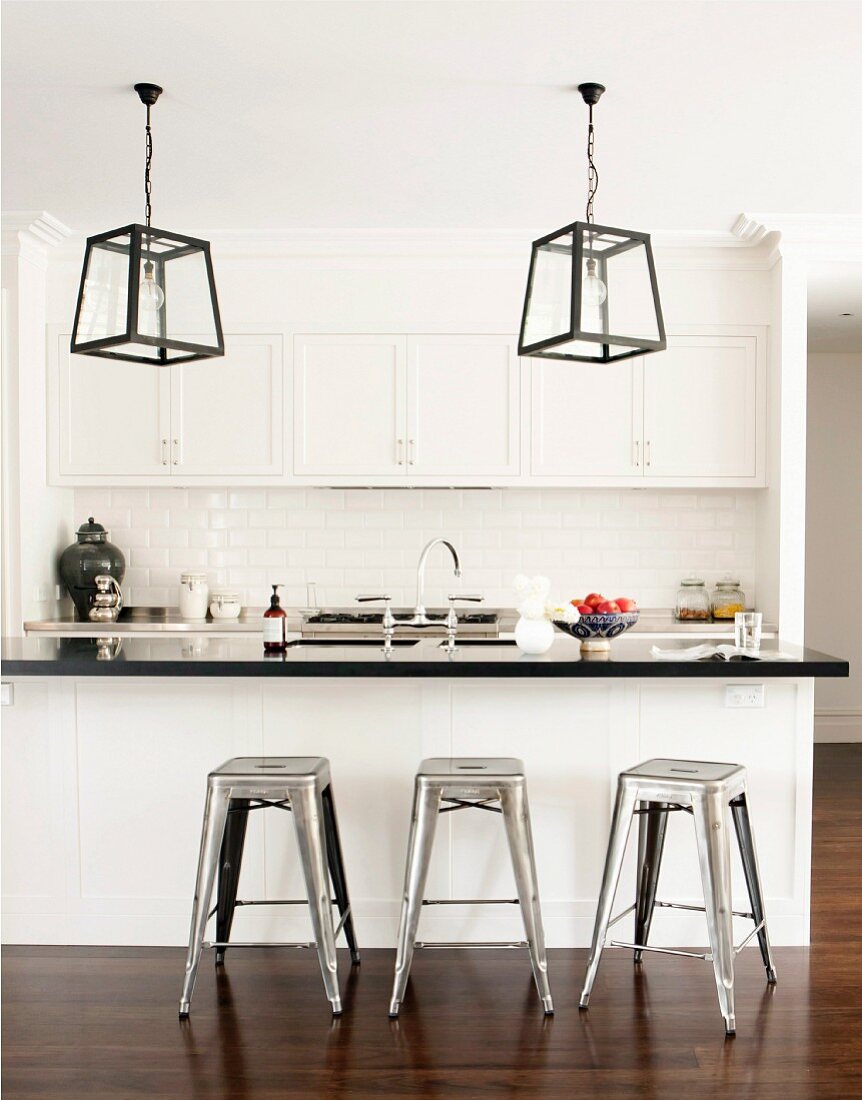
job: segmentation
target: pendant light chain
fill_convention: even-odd
[[[588,195],[586,207],[586,222],[591,225],[594,221],[594,202],[599,184],[599,175],[594,160],[594,140],[593,105],[589,104],[589,114],[587,148],[588,170]]]
[[[151,214],[152,210],[151,203],[151,168],[153,148],[151,127],[150,120],[150,105],[146,104],[146,151],[145,174],[145,222],[148,229],[151,224]]]

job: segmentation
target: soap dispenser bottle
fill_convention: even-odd
[[[286,626],[287,618],[286,613],[280,604],[278,590],[282,585],[272,585],[273,592],[269,608],[264,613],[263,634],[264,648],[265,652],[279,652],[286,650]]]

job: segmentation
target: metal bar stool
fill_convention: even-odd
[[[423,761],[416,776],[412,818],[399,929],[395,974],[389,1016],[395,1019],[403,1002],[415,948],[529,948],[535,983],[546,1015],[554,1014],[549,982],[524,770],[521,760],[506,758],[431,758]],[[516,899],[424,900],[424,893],[438,815],[470,808],[503,814],[518,894]],[[452,943],[415,942],[421,907],[428,905],[447,905],[451,904],[520,904],[527,940],[514,942]]]
[[[355,938],[334,803],[328,759],[317,757],[238,757],[230,760],[209,774],[186,967],[179,1009],[180,1019],[188,1016],[202,948],[214,948],[216,965],[223,964],[227,947],[261,947],[274,946],[317,949],[324,985],[335,1016],[342,1011],[337,975],[335,940],[343,927],[354,965],[361,961]],[[272,808],[292,812],[308,900],[236,900],[248,815],[253,810]],[[300,905],[308,903],[315,941],[295,943],[230,942],[230,932],[236,907],[251,905]],[[205,928],[211,916],[216,915],[216,940],[204,942]],[[208,908],[218,867],[217,904],[212,910]],[[332,903],[338,907],[341,918],[336,928],[333,920]],[[334,899],[329,895],[331,875]]]
[[[587,1008],[604,946],[634,949],[634,962],[640,963],[645,950],[698,958],[713,962],[720,1007],[728,1036],[735,1034],[734,961],[737,954],[757,935],[768,983],[776,983],[776,972],[769,942],[759,872],[748,810],[745,767],[731,764],[663,759],[653,759],[620,774],[594,933],[580,1007]],[[703,887],[705,906],[693,906],[655,900],[668,814],[677,810],[693,815]],[[647,945],[654,908],[675,908],[706,913],[710,951],[701,953],[655,948]],[[633,815],[640,815],[637,890],[635,903],[612,919],[611,914]],[[752,911],[733,911],[728,809],[732,815]],[[635,913],[635,943],[608,940],[608,930],[631,912]],[[754,927],[737,948],[732,943],[732,915],[752,919]]]

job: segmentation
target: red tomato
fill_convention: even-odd
[[[620,606],[615,600],[607,600],[598,605],[595,610],[600,614],[612,614],[620,612]]]
[[[630,598],[620,597],[615,601],[618,605],[621,612],[634,612],[638,610],[638,607],[636,601]]]
[[[576,605],[578,612],[582,615],[589,615],[594,613],[593,607],[584,603]]]
[[[601,603],[605,602],[605,597],[597,593],[591,593],[585,598],[584,603],[595,609]]]

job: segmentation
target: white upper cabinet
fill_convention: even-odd
[[[196,361],[171,368],[171,462],[174,475],[211,476],[280,475],[283,469],[283,413],[281,336],[245,335],[226,336],[225,357]]]
[[[225,480],[280,477],[284,471],[282,335],[225,333],[226,356],[166,367],[107,360],[92,356],[70,355],[68,334],[52,330],[49,469],[53,484],[146,484],[168,478],[220,483]]]
[[[669,486],[758,486],[766,484],[766,330],[750,329],[740,331],[708,330],[668,336],[668,350],[606,365],[531,359],[530,472],[534,481],[553,479],[555,484],[634,485],[647,479]]]
[[[170,369],[161,369],[148,364],[123,363],[90,356],[69,354],[69,335],[58,335],[59,348],[58,395],[57,456],[58,474],[70,478],[87,478],[104,475],[161,477],[167,475],[169,456],[170,410]]]
[[[426,336],[408,336],[408,411],[407,434],[408,476],[451,476],[460,480],[488,476],[517,475],[519,468],[519,364],[516,338],[505,336]]]
[[[507,336],[297,335],[294,350],[294,473],[299,476],[328,477],[347,484],[381,477],[402,485],[426,478],[446,478],[448,483],[475,483],[476,479],[517,474],[519,467],[519,369],[515,338]]]
[[[336,335],[305,335],[294,338],[294,472],[298,475],[376,477],[403,474],[406,468],[406,403],[407,399],[406,338],[402,336]]]
[[[753,336],[679,336],[672,339],[667,350],[644,358],[644,474],[650,478],[678,477],[711,478],[753,478],[757,476],[758,396],[757,338]]]
[[[568,478],[615,478],[640,475],[640,466],[641,370],[641,359],[632,359],[606,365],[532,358],[530,362],[531,378],[531,471],[534,476]]]

